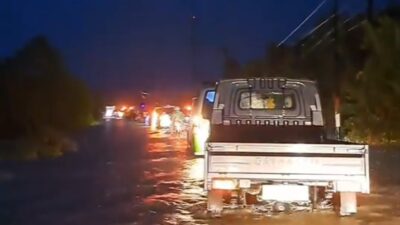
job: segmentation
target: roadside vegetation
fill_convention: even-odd
[[[0,159],[35,159],[61,156],[65,151],[78,149],[76,145],[68,136],[73,132],[89,125],[96,120],[96,104],[88,88],[84,83],[72,75],[66,67],[58,51],[52,47],[44,37],[35,37],[30,41],[12,57],[0,61]]]
[[[294,44],[277,46],[273,44],[266,48],[265,57],[254,60],[242,65],[232,56],[225,52],[225,71],[224,76],[228,78],[240,77],[244,74],[248,76],[276,76],[313,79],[318,82],[322,97],[326,123],[330,131],[334,131],[334,112],[340,112],[342,117],[342,136],[352,141],[365,142],[376,145],[398,145],[400,140],[400,23],[400,7],[390,7],[377,15],[373,20],[369,20],[363,15],[351,17],[340,15],[336,18],[332,17],[321,20],[320,27],[302,38]],[[334,29],[336,23],[337,30]]]

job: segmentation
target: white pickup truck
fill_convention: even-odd
[[[369,193],[370,189],[369,178],[369,161],[368,146],[327,139],[324,133],[324,126],[320,100],[316,85],[313,81],[278,78],[254,78],[250,79],[239,79],[223,80],[218,83],[212,115],[210,129],[210,134],[205,155],[205,188],[208,194],[207,210],[219,216],[225,208],[236,208],[249,207],[255,210],[268,212],[325,209],[332,209],[338,206],[340,215],[344,216],[353,214],[357,212],[356,193]]]

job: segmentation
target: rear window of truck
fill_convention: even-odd
[[[272,92],[260,91],[246,91],[240,93],[239,100],[239,108],[242,109],[266,110],[283,110],[281,109],[290,110],[294,110],[296,107],[296,102],[295,97],[293,93]]]

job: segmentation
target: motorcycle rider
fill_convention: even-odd
[[[180,111],[180,107],[176,107],[175,106],[174,111],[171,116],[172,124],[171,129],[172,127],[172,133],[178,133],[182,131],[183,129],[184,120],[185,116],[181,110]]]

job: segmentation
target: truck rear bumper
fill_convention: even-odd
[[[239,184],[241,180],[250,180],[251,183],[261,184],[266,183],[292,183],[305,185],[310,186],[324,186],[333,185],[335,191],[340,192],[344,191],[349,192],[355,192],[368,193],[370,192],[368,179],[367,181],[364,176],[357,176],[335,175],[326,175],[304,174],[272,174],[262,173],[258,174],[254,173],[227,173],[223,174],[219,173],[207,173],[207,179],[205,182],[205,187],[208,191],[212,189],[212,180],[223,179],[230,179],[234,180]]]

